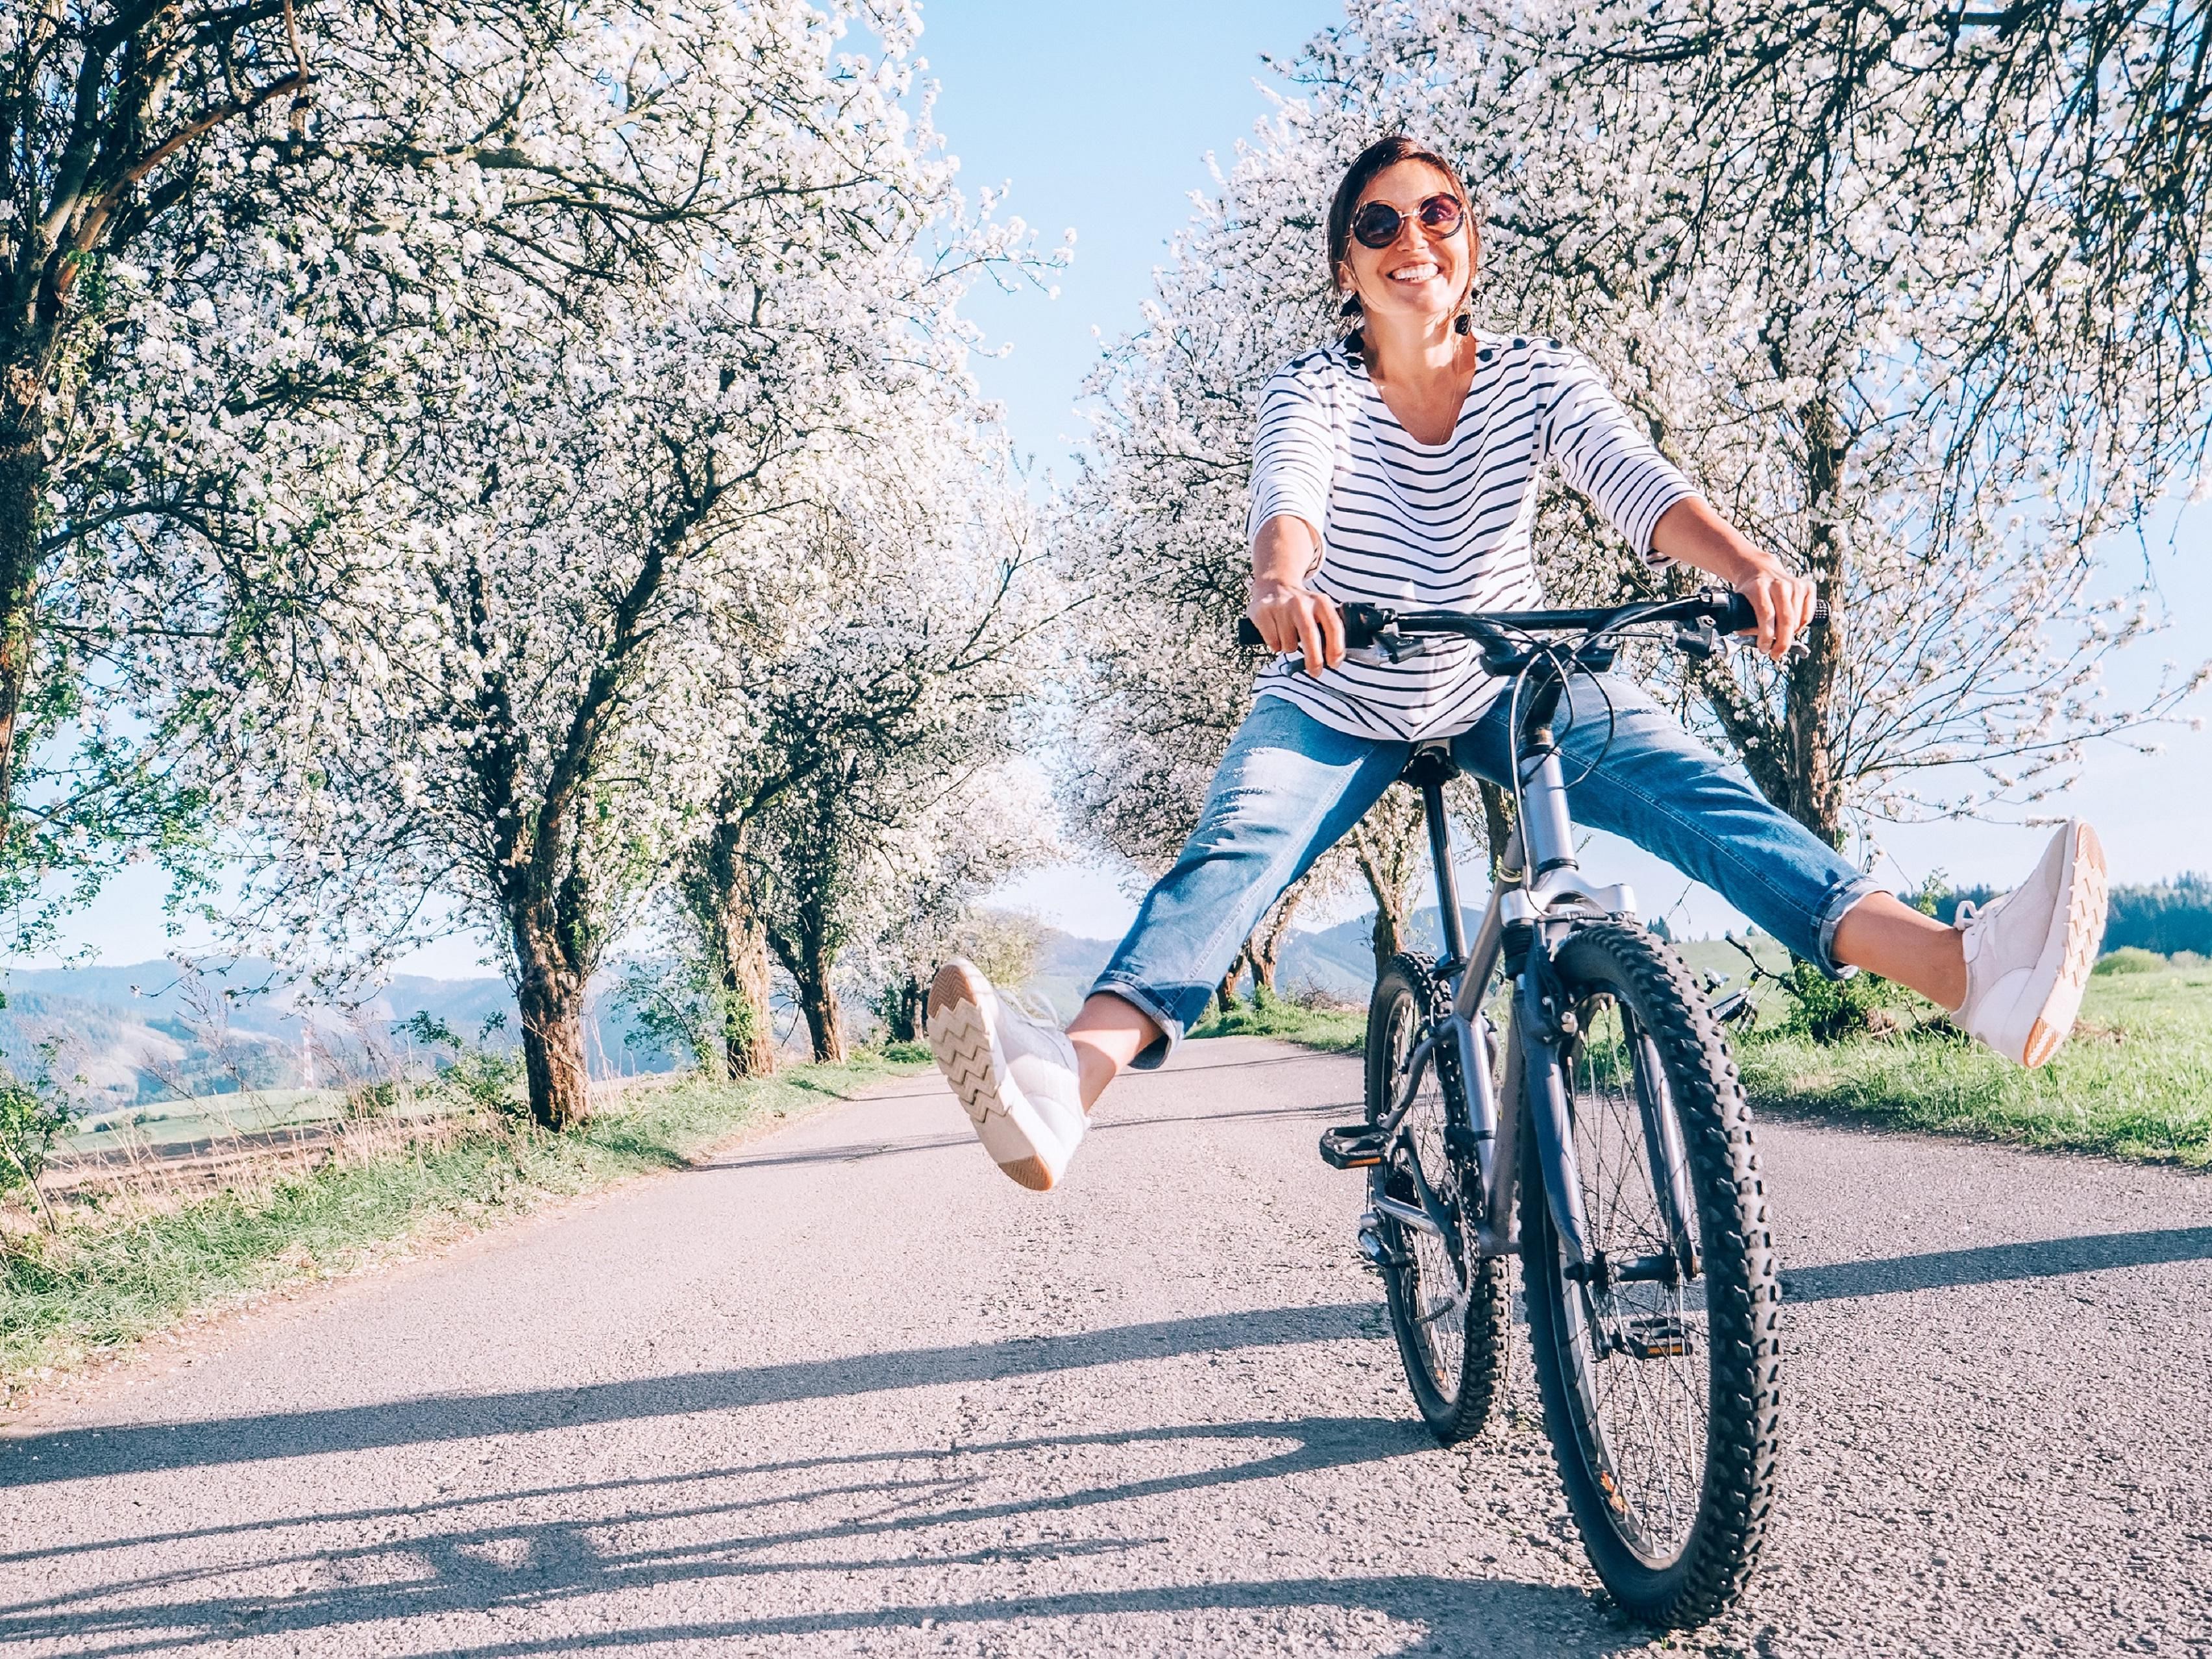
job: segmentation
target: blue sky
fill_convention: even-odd
[[[1113,6],[1016,4],[1010,0],[925,0],[922,51],[941,89],[935,113],[969,190],[1011,184],[1005,210],[1023,216],[1050,246],[1070,226],[1079,236],[1056,300],[1036,292],[977,294],[969,311],[1009,355],[976,365],[986,393],[1001,401],[1018,445],[1061,472],[1084,428],[1074,410],[1079,385],[1098,356],[1097,328],[1109,339],[1133,326],[1168,241],[1190,212],[1189,192],[1207,186],[1206,153],[1228,156],[1267,112],[1263,56],[1291,57],[1304,40],[1341,15],[1334,0],[1125,0]],[[2099,823],[2118,880],[2145,880],[2212,865],[2203,826],[2212,815],[2212,733],[2182,733],[2155,759],[2106,748],[2094,758],[2073,808]],[[2212,656],[2212,507],[2201,507],[2156,526],[2146,556],[2177,619],[2176,629],[2113,666],[2115,696],[2154,677],[2160,659]],[[1911,884],[1939,866],[1958,882],[2008,883],[2027,871],[2046,832],[2001,823],[1946,823],[1890,830],[1885,877]],[[111,963],[161,955],[159,883],[144,869],[127,872],[70,932],[70,945],[94,946]],[[1018,885],[1012,896],[1063,927],[1095,936],[1116,933],[1134,909],[1130,894],[1094,866],[1045,872]],[[1685,888],[1681,877],[1622,843],[1591,849],[1610,877],[1634,881],[1648,912],[1668,911]],[[410,960],[414,971],[455,975],[487,971],[475,943],[457,939]],[[1675,917],[1696,933],[1735,923],[1712,895],[1694,895]]]

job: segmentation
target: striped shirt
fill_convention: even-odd
[[[1396,606],[1479,610],[1532,608],[1543,602],[1530,539],[1542,469],[1549,460],[1647,560],[1659,517],[1693,489],[1639,430],[1585,357],[1554,340],[1478,335],[1477,367],[1451,436],[1437,446],[1415,441],[1390,411],[1357,356],[1340,343],[1293,360],[1261,392],[1247,537],[1281,514],[1304,519],[1321,537],[1322,557],[1309,585],[1330,598]],[[1327,726],[1353,734],[1407,741],[1452,735],[1473,726],[1505,684],[1483,673],[1472,641],[1437,639],[1425,653],[1393,665],[1346,661],[1314,679],[1295,653],[1279,656],[1258,676],[1257,693],[1290,701]]]

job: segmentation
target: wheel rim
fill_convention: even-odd
[[[1562,1341],[1570,1383],[1582,1395],[1583,1450],[1620,1540],[1650,1566],[1664,1567],[1680,1557],[1701,1507],[1711,1407],[1711,1341],[1703,1280],[1676,1273],[1674,1281],[1617,1282],[1592,1293],[1561,1278]],[[1605,994],[1589,1000],[1579,1011],[1582,1032],[1565,1066],[1589,1246],[1610,1266],[1667,1256],[1676,1248],[1654,1179],[1668,1163],[1652,1153],[1638,1087],[1648,1090],[1656,1109],[1671,1118],[1674,1110],[1657,1051],[1623,1001]],[[1683,1220],[1701,1260],[1702,1241],[1693,1201]]]
[[[1465,1376],[1467,1290],[1459,1260],[1447,1242],[1421,1230],[1394,1224],[1398,1248],[1407,1264],[1396,1270],[1401,1299],[1408,1318],[1423,1366],[1433,1388],[1446,1402],[1456,1401]],[[1386,1182],[1386,1190],[1409,1203],[1419,1202],[1407,1161],[1409,1150],[1429,1188],[1457,1226],[1462,1214],[1457,1177],[1445,1148],[1445,1103],[1435,1065],[1426,1066],[1405,1121],[1406,1134],[1397,1141],[1399,1160]],[[1417,1012],[1409,1000],[1400,1004],[1391,1025],[1391,1072],[1395,1096],[1419,1035]]]

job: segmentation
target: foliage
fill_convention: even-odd
[[[1193,1039],[1233,1036],[1267,1036],[1329,1053],[1358,1053],[1364,1046],[1366,1026],[1365,1010],[1310,1006],[1302,1001],[1265,995],[1224,1010],[1215,1009],[1187,1035]]]
[[[928,971],[943,933],[970,901],[1013,868],[1048,854],[1052,841],[1046,805],[1017,760],[1026,705],[1049,665],[1045,631],[1056,607],[1018,472],[996,434],[927,422],[909,406],[900,445],[846,471],[816,506],[789,520],[789,540],[819,580],[763,579],[717,615],[723,703],[749,710],[749,720],[728,723],[707,759],[718,773],[714,805],[699,830],[708,842],[684,886],[701,938],[712,939],[716,910],[734,904],[744,911],[796,987],[818,1058],[834,1058],[842,1040],[837,979],[848,948],[859,947],[878,984]]]
[[[720,1036],[726,1018],[725,994],[708,962],[696,951],[687,955],[652,957],[627,963],[618,980],[614,995],[630,1010],[640,1031],[673,1054],[690,1056],[691,1068],[719,1079],[721,1063]]]
[[[72,1103],[43,1082],[33,1085],[11,1078],[0,1081],[0,1198],[21,1187],[34,1190],[57,1140],[68,1132],[77,1114]]]
[[[1751,1092],[1763,1105],[1835,1113],[1889,1127],[1975,1135],[2052,1149],[2202,1167],[2212,1165],[2212,972],[2200,969],[2092,977],[2074,1036],[2049,1065],[2029,1072],[1980,1047],[1934,1031],[1820,1044],[1803,1036],[1774,1032],[1736,1045],[1736,1058]]]
[[[2212,955],[2212,876],[2187,872],[2170,882],[2143,885],[2120,885],[2111,890],[2105,944],[2107,950],[2134,946],[2169,956],[2185,951]]]
[[[1870,973],[1860,972],[1842,979],[1832,978],[1808,962],[1794,958],[1784,974],[1771,976],[1784,994],[1784,1017],[1769,1029],[1826,1045],[1856,1036],[1893,1035],[1919,1024],[1938,1013],[1932,1005],[1901,986]]]
[[[102,622],[131,638],[131,695],[156,715],[188,693],[205,704],[210,779],[226,779],[258,856],[241,896],[243,944],[362,975],[427,933],[467,927],[509,942],[534,1111],[550,1124],[584,1109],[580,1010],[604,949],[640,915],[721,783],[720,738],[754,732],[765,716],[746,674],[762,635],[803,657],[817,639],[820,595],[841,594],[848,619],[871,593],[867,556],[832,557],[829,544],[899,528],[864,509],[937,467],[941,500],[976,482],[951,453],[994,449],[963,362],[969,334],[955,307],[973,270],[1026,258],[1023,228],[971,221],[928,122],[910,106],[912,18],[899,6],[725,5],[645,13],[613,0],[549,16],[547,54],[503,55],[495,11],[421,63],[408,36],[355,107],[319,100],[316,121],[370,138],[400,120],[420,167],[377,171],[324,149],[295,176],[243,129],[205,160],[233,181],[201,216],[170,228],[133,292],[115,405],[86,441],[147,500],[190,499],[205,510],[127,514],[94,535]],[[895,590],[941,541],[875,574]],[[842,49],[855,23],[882,48],[872,60]]]
[[[1884,37],[1884,51],[1929,58],[1931,76],[1878,78],[1832,107],[1819,94],[1858,14],[1826,6],[1801,34],[1795,13],[1731,0],[1352,1],[1345,23],[1315,38],[1290,72],[1292,93],[1178,236],[1142,329],[1115,347],[1098,376],[1097,464],[1078,484],[1070,564],[1097,594],[1078,800],[1109,843],[1161,851],[1188,817],[1249,688],[1226,641],[1244,594],[1243,494],[1257,390],[1272,370],[1335,331],[1319,230],[1342,166],[1380,133],[1406,130],[1450,151],[1487,201],[1478,319],[1503,332],[1562,333],[1590,355],[1656,441],[1746,533],[1820,576],[1839,619],[1806,661],[1779,669],[1743,653],[1664,690],[1735,748],[1770,798],[1838,839],[1854,817],[1910,817],[2040,798],[2070,776],[2087,737],[2127,733],[2168,714],[2203,677],[2182,670],[2132,708],[2107,700],[2097,679],[2105,656],[2156,623],[2147,595],[2098,597],[2093,550],[2172,479],[2174,457],[2120,441],[2148,409],[2190,406],[2171,365],[2100,331],[2056,252],[2072,231],[2065,203],[2039,192],[2033,167],[1959,176],[1924,159],[2002,134],[2042,134],[2049,88],[2028,76],[1991,82],[1972,110],[1958,102],[1938,24]],[[1555,490],[1540,503],[1537,538],[1556,595],[1589,601],[1650,580],[1577,499]],[[1695,29],[1729,50],[1650,49]],[[1737,66],[1763,84],[1751,106],[1733,105]],[[1989,191],[2018,186],[1993,218]]]
[[[503,1011],[487,1016],[472,1042],[459,1036],[447,1021],[420,1009],[402,1024],[402,1030],[426,1048],[441,1053],[436,1084],[466,1106],[481,1111],[514,1115],[527,1111],[522,1097],[523,1066],[517,1054],[485,1047],[493,1035],[505,1030],[507,1021]]]
[[[2103,955],[2095,963],[2092,971],[2096,975],[2127,975],[2166,972],[2169,965],[2166,958],[2155,952],[2134,946],[2124,946]]]

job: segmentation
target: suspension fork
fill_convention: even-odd
[[[1648,1168],[1678,1268],[1686,1278],[1696,1278],[1702,1269],[1692,1221],[1697,1208],[1679,1121],[1666,1093],[1668,1085],[1656,1042],[1632,1020],[1627,1023],[1638,1051],[1638,1063],[1634,1069]]]
[[[1584,1278],[1590,1261],[1587,1228],[1559,1041],[1553,1018],[1547,1018],[1537,984],[1541,944],[1532,944],[1530,964],[1521,976],[1515,1003],[1516,1045],[1522,1066],[1522,1096],[1530,1127],[1534,1133],[1547,1203],[1570,1278]]]

